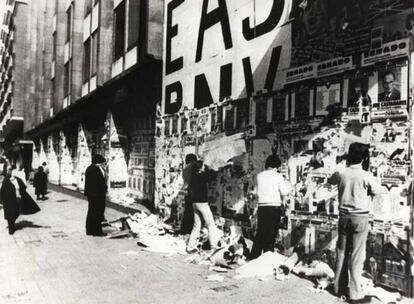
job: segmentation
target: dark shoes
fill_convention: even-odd
[[[349,303],[354,304],[358,304],[371,303],[371,298],[366,296],[364,298],[353,300],[351,299],[350,298]]]
[[[10,226],[8,227],[9,233],[9,235],[13,235],[15,231],[16,231],[15,226]]]
[[[86,235],[91,236],[102,237],[107,235],[107,234],[103,232],[91,233],[87,232]]]

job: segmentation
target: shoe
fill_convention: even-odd
[[[358,304],[371,303],[371,298],[366,296],[363,298],[354,300],[352,299],[349,300],[349,303],[354,304]]]
[[[198,252],[198,249],[196,248],[187,248],[186,251],[188,254],[193,254]]]

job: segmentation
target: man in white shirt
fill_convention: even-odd
[[[289,188],[283,176],[278,171],[282,161],[276,156],[272,155],[267,158],[264,171],[260,172],[256,177],[256,189],[255,189],[258,200],[257,207],[258,223],[257,230],[251,254],[252,259],[259,257],[263,252],[274,251],[274,242],[278,231],[281,214],[281,206],[285,203],[285,199],[289,192]]]

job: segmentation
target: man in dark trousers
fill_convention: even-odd
[[[104,236],[101,225],[104,218],[105,203],[107,188],[105,167],[106,165],[106,159],[102,156],[97,154],[93,156],[91,165],[87,169],[85,173],[85,188],[84,192],[88,199],[88,211],[86,221],[86,234],[94,236]]]
[[[181,224],[181,234],[185,235],[191,233],[194,223],[194,216],[192,203],[190,189],[191,178],[197,161],[197,156],[193,154],[187,154],[185,158],[185,166],[182,172],[182,176],[184,184],[183,187],[186,192],[185,198],[185,205],[182,223]]]

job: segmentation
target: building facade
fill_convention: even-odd
[[[17,153],[29,169],[35,169],[45,161],[49,168],[49,182],[83,192],[85,169],[90,164],[92,155],[99,153],[108,159],[108,198],[116,203],[127,199],[153,205],[154,177],[154,138],[156,106],[161,101],[161,74],[163,1],[129,0],[115,1],[83,0],[64,1],[46,0],[28,3],[21,7],[13,4],[21,10],[25,9],[28,13],[14,13],[23,19],[14,21],[19,31],[23,23],[33,29],[29,37],[15,37],[14,42],[24,44],[28,49],[20,47],[5,53],[14,55],[26,68],[20,77],[26,77],[27,86],[17,79],[20,70],[13,65],[14,83],[28,89],[23,96],[14,99],[21,103],[21,111],[16,103],[13,112],[20,117],[20,132],[14,138],[31,143],[29,156]],[[5,128],[3,138],[9,136]],[[25,51],[29,56],[16,53]],[[9,115],[2,123],[9,121]],[[8,65],[2,64],[6,71]],[[14,140],[7,138],[7,143]]]

